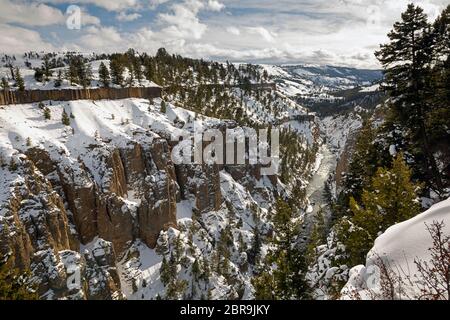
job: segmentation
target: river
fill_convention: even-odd
[[[301,237],[300,245],[303,247],[307,244],[309,237],[315,222],[315,218],[320,209],[327,206],[324,192],[325,184],[330,174],[335,171],[336,165],[336,155],[330,151],[329,146],[325,143],[320,147],[319,156],[321,159],[318,169],[312,178],[307,188],[307,198],[309,199],[310,205],[303,216],[303,227],[300,233]],[[324,219],[327,219],[326,214]]]

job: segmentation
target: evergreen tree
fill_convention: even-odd
[[[63,79],[62,71],[60,70],[58,70],[57,79],[56,79],[54,84],[55,88],[57,88],[61,87]]]
[[[393,161],[392,168],[379,168],[369,187],[363,191],[360,205],[352,196],[350,199],[350,207],[352,214],[351,220],[345,220],[341,222],[339,235],[340,240],[346,246],[346,250],[349,255],[349,261],[354,265],[364,263],[365,256],[372,246],[375,239],[389,227],[395,224],[409,219],[420,213],[421,207],[417,200],[417,196],[421,186],[411,181],[411,171],[408,167],[403,159],[403,154],[400,153]]]
[[[153,63],[149,61],[145,64],[144,68],[145,66],[144,74],[147,80],[149,81],[153,81],[154,71]]]
[[[34,77],[37,82],[43,82],[44,78],[44,73],[41,68],[36,68],[35,71]]]
[[[251,281],[255,291],[254,296],[255,300],[276,300],[275,289],[275,285],[273,276],[267,271],[263,271],[259,276],[253,278]]]
[[[30,277],[29,273],[20,273],[17,269],[12,269],[8,266],[7,262],[4,262],[4,258],[0,258],[0,300],[38,300],[38,296],[35,291],[35,290],[30,284]]]
[[[162,100],[160,106],[160,112],[165,114],[167,110],[166,103],[164,100]]]
[[[22,76],[18,67],[17,66],[15,70],[15,74],[16,86],[17,86],[19,91],[24,91],[25,89],[25,85],[24,80]]]
[[[315,222],[310,236],[309,241],[306,252],[306,256],[308,264],[310,265],[317,260],[318,256],[317,247],[322,244],[326,241],[326,236],[325,223],[322,209],[320,210],[315,218]]]
[[[305,279],[306,263],[303,254],[296,245],[297,239],[300,229],[300,222],[296,218],[293,211],[285,201],[278,199],[276,206],[276,212],[273,219],[274,223],[275,235],[274,243],[276,248],[271,255],[271,260],[278,266],[273,272],[276,288],[276,296],[280,299],[299,299],[308,298],[309,294],[309,289]]]
[[[450,134],[448,122],[450,118],[450,24],[450,4],[436,20],[433,26],[433,59],[429,82],[430,88],[427,101],[431,107],[427,114],[426,125],[428,129],[433,148],[433,153],[449,154],[446,150],[450,150]],[[442,168],[440,173],[443,178],[445,187],[450,186],[450,166]]]
[[[256,291],[256,296],[261,299],[278,299],[282,300],[297,299],[308,299],[310,295],[310,290],[305,277],[307,267],[304,255],[297,246],[297,239],[300,229],[300,224],[293,211],[285,201],[278,199],[276,205],[276,211],[273,219],[274,225],[274,239],[273,241],[274,249],[269,253],[266,264],[271,265],[276,264],[275,268],[271,270],[266,269],[257,277],[253,281]],[[263,287],[265,282],[268,287]]]
[[[68,115],[65,110],[63,110],[62,115],[62,124],[66,125],[64,126],[69,126],[70,124],[70,119]]]
[[[164,254],[160,270],[160,274],[161,282],[166,286],[168,285],[171,280],[171,276],[170,269],[169,265],[166,259],[166,257]]]
[[[132,64],[133,62],[133,67],[134,75],[139,84],[141,84],[143,78],[143,74],[142,67],[140,60],[138,58],[134,58]]]
[[[109,87],[110,79],[110,74],[108,69],[104,63],[102,62],[99,67],[99,77],[101,82],[104,87]]]
[[[45,81],[49,81],[49,79],[52,75],[51,67],[50,62],[49,56],[47,55],[45,55],[43,59],[42,66],[42,70],[43,74],[45,77]]]
[[[123,63],[117,58],[112,58],[110,62],[110,71],[112,83],[121,86],[123,86],[124,81],[124,77],[123,74],[125,69]]]
[[[248,253],[248,260],[250,264],[255,265],[260,262],[259,261],[262,242],[259,229],[256,225],[253,231],[254,235],[251,245],[251,247]]]
[[[44,117],[46,120],[50,120],[51,118],[51,112],[49,108],[47,107],[45,107],[44,110]]]
[[[169,246],[167,233],[161,233],[157,241],[157,244],[155,249],[157,254],[165,256],[169,251]]]
[[[380,153],[380,147],[375,142],[375,140],[377,133],[370,121],[366,121],[357,136],[351,160],[349,166],[349,168],[344,180],[345,192],[348,195],[352,195],[355,199],[359,200],[363,189],[369,185],[371,177],[376,173],[377,168],[381,165]],[[344,200],[348,203],[348,197]]]
[[[362,199],[360,207],[352,197],[350,207],[353,213],[353,221],[358,225],[362,227],[370,233],[372,237],[378,236],[379,232],[382,232],[392,225],[409,219],[420,213],[421,207],[417,200],[417,195],[420,190],[420,186],[411,181],[411,171],[403,159],[403,154],[401,153],[393,160],[392,169],[383,168],[379,168],[373,180],[369,189],[363,191]]]
[[[431,147],[429,131],[426,125],[426,111],[429,107],[427,100],[429,67],[432,56],[432,37],[426,15],[420,7],[410,4],[407,9],[402,15],[402,21],[394,23],[394,28],[388,35],[390,43],[382,45],[376,56],[383,66],[385,77],[385,84],[384,88],[392,99],[389,103],[396,121],[402,128],[410,145],[409,149],[414,156],[417,164],[416,170],[423,176],[424,180],[431,180],[440,192],[443,188],[442,180]]]
[[[71,85],[78,84],[79,82],[77,63],[75,59],[71,58],[69,62],[69,67],[68,67],[66,76],[68,80],[69,80]]]
[[[4,77],[2,77],[0,85],[3,90],[8,90],[9,88],[9,84],[6,78]]]
[[[81,85],[85,88],[89,87],[91,83],[93,74],[92,73],[92,69],[90,64],[83,61],[82,60],[78,67],[78,77]]]

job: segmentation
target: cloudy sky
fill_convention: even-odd
[[[379,44],[386,41],[386,34],[411,0],[117,0],[0,0],[0,53],[21,53],[28,50],[41,51],[56,51],[73,50],[85,52],[117,52],[132,47],[138,50],[153,53],[160,47],[166,47],[168,51],[194,57],[241,62],[333,64],[338,65],[373,68],[378,68],[373,53]],[[413,2],[422,6],[432,20],[436,17],[450,0],[421,0]]]

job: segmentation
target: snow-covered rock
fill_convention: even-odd
[[[419,271],[414,261],[418,261],[430,263],[432,257],[429,249],[433,247],[433,241],[430,233],[427,228],[435,222],[444,222],[445,226],[442,231],[444,236],[450,235],[450,198],[433,206],[425,212],[409,220],[390,227],[386,232],[376,239],[374,246],[368,254],[365,266],[361,265],[350,269],[349,280],[341,292],[343,299],[352,299],[356,298],[367,299],[388,299],[392,298],[399,299],[417,298],[424,292],[420,292],[420,282],[424,280]],[[393,296],[386,296],[383,287],[383,279],[386,273],[382,271],[386,267],[394,281]],[[449,249],[450,243],[446,243],[447,253]],[[398,277],[402,277],[401,281],[395,280]]]

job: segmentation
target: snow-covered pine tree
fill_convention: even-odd
[[[103,87],[109,87],[110,81],[110,74],[108,69],[104,63],[102,61],[99,67],[99,77],[101,84],[102,82]]]
[[[402,21],[395,23],[393,29],[388,35],[390,42],[381,46],[380,50],[376,52],[376,56],[383,66],[385,77],[385,83],[383,87],[391,98],[389,103],[395,122],[401,126],[408,141],[410,152],[415,156],[416,171],[423,176],[424,181],[428,180],[432,181],[434,186],[439,190],[443,189],[442,180],[431,147],[430,134],[426,122],[426,112],[429,107],[427,100],[429,67],[432,57],[432,38],[430,30],[431,26],[427,21],[427,16],[421,7],[410,4],[407,9],[402,15]]]

